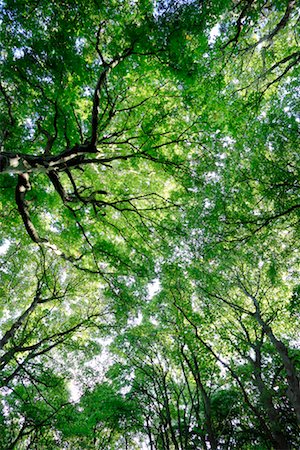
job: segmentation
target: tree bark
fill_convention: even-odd
[[[59,171],[78,166],[86,160],[87,155],[97,153],[97,149],[94,145],[88,144],[76,145],[69,149],[63,151],[57,155],[51,155],[45,154],[36,156],[36,155],[8,152],[4,152],[0,153],[0,173],[20,174],[31,173],[46,173],[55,170]]]
[[[259,346],[255,344],[254,348],[255,352],[255,360],[251,359],[251,363],[253,367],[255,382],[258,388],[260,395],[260,401],[269,419],[270,423],[270,428],[273,435],[274,441],[274,450],[287,450],[291,449],[291,445],[287,438],[286,434],[284,432],[282,424],[278,412],[274,406],[273,401],[273,396],[271,391],[265,384],[262,378],[261,369],[261,355]]]
[[[291,358],[290,358],[288,353],[288,349],[284,343],[276,338],[271,327],[262,319],[261,313],[260,306],[255,296],[248,292],[246,288],[242,284],[241,286],[244,292],[252,301],[255,308],[255,312],[252,316],[256,319],[271,342],[273,344],[279,355],[285,370],[286,374],[286,378],[288,386],[288,395],[291,403],[295,410],[296,415],[298,423],[300,424],[300,384],[296,369]]]

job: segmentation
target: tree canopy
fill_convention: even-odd
[[[45,449],[160,450],[291,449],[299,447],[300,387],[299,171],[299,83],[300,67],[299,6],[295,0],[156,0],[101,0],[45,1],[0,0],[0,288],[1,292],[0,333],[0,449]]]

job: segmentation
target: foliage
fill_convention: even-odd
[[[300,400],[299,307],[299,61],[299,7],[294,0],[265,2],[261,0],[91,1],[39,1],[7,0],[0,3],[1,26],[0,139],[0,267],[1,313],[0,358],[0,447],[4,449],[138,449],[161,450],[290,449],[299,447]]]

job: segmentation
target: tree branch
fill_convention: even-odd
[[[25,198],[27,191],[31,189],[29,181],[29,176],[27,173],[18,175],[18,183],[16,187],[16,191],[15,196],[19,212],[21,216],[27,232],[33,242],[38,243],[46,242],[46,240],[41,238],[40,237],[30,218]]]

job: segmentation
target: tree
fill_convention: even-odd
[[[0,162],[1,214],[0,245],[1,307],[0,363],[1,371],[1,431],[3,448],[100,448],[111,450],[148,447],[152,450],[222,449],[286,449],[299,447],[299,245],[298,150],[299,128],[298,105],[299,53],[298,42],[299,6],[292,0],[270,2],[245,0],[112,1],[30,2],[8,0],[1,2]],[[78,397],[71,392],[74,379],[79,389]]]
[[[69,403],[69,380],[80,361],[81,366],[100,348],[95,339],[108,325],[111,314],[97,282],[73,276],[66,266],[62,274],[63,266],[52,260],[46,260],[45,255],[31,255],[32,259],[23,269],[19,269],[28,253],[22,248],[9,248],[8,254],[1,258],[1,308],[2,314],[0,344],[0,359],[1,375],[0,379],[2,407],[4,416],[2,426],[3,433],[2,448],[13,448],[20,445],[25,436],[32,446],[45,429],[51,431],[51,425],[56,414]]]
[[[123,2],[117,7],[109,1],[99,9],[98,3],[64,4],[53,3],[50,9],[46,1],[23,9],[23,2],[8,2],[1,6],[3,26],[3,53],[1,97],[4,122],[0,168],[5,188],[5,201],[10,205],[16,205],[28,236],[35,243],[42,244],[83,270],[105,275],[118,269],[118,273],[127,274],[132,264],[135,273],[144,271],[152,263],[144,264],[145,255],[151,253],[147,236],[155,231],[166,234],[168,230],[162,221],[164,209],[172,217],[176,205],[172,198],[174,172],[182,158],[181,144],[185,142],[187,130],[193,132],[193,122],[182,120],[184,106],[175,76],[159,58],[164,49],[154,50],[161,37],[153,43],[154,34],[149,27],[159,28],[159,23],[153,23],[151,3],[141,1],[131,10],[130,2]],[[143,42],[144,34],[149,35],[149,44]],[[87,20],[83,22],[84,8],[87,8]],[[20,224],[15,214],[15,206],[13,210],[13,220]]]

